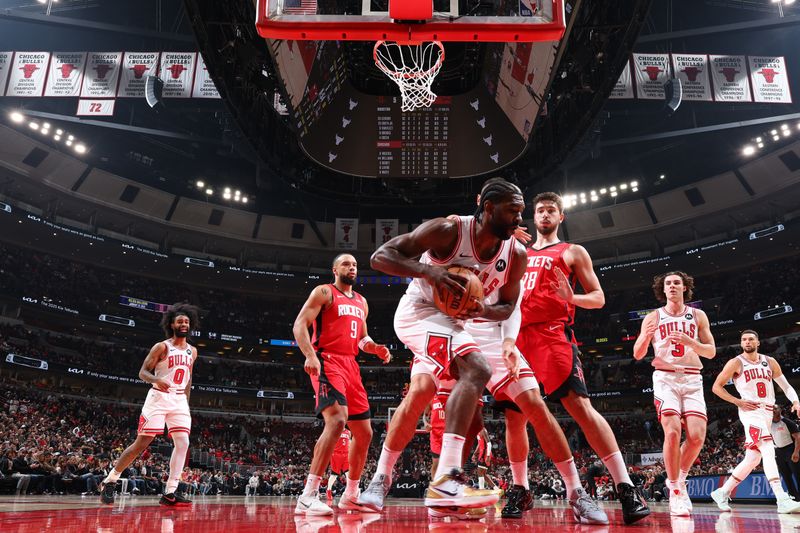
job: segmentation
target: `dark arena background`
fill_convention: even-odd
[[[430,107],[402,112],[399,88],[374,64],[373,51],[379,28],[360,40],[297,38],[263,38],[255,22],[269,3],[310,21],[341,14],[356,19],[388,10],[386,0],[0,0],[0,532],[152,531],[166,533],[225,531],[370,532],[462,531],[800,531],[800,513],[781,513],[760,462],[730,495],[732,512],[722,512],[711,498],[745,456],[746,433],[735,407],[710,390],[722,367],[742,353],[742,331],[758,332],[759,353],[774,357],[792,387],[800,386],[800,115],[800,5],[791,0],[573,0],[550,2],[519,0],[436,0],[433,10],[452,21],[475,19],[477,33],[512,18],[532,20],[542,12],[563,10],[563,36],[525,43],[511,38],[444,40],[445,59],[431,89],[438,96]],[[548,190],[562,195],[564,218],[557,237],[586,248],[606,298],[601,309],[577,309],[574,331],[589,399],[614,432],[631,481],[652,513],[626,526],[617,485],[588,435],[559,402],[545,401],[566,435],[583,488],[608,517],[608,524],[578,524],[558,471],[529,427],[528,479],[534,507],[513,518],[502,514],[516,488],[505,441],[505,417],[486,392],[482,415],[493,453],[487,473],[500,499],[475,519],[430,516],[423,500],[431,491],[431,448],[424,419],[396,465],[382,513],[342,510],[346,478],[321,477],[320,499],[333,513],[297,514],[323,421],[315,417],[315,395],[293,325],[312,288],[334,282],[331,264],[339,254],[351,254],[359,264],[354,289],[369,301],[369,336],[393,354],[388,365],[363,350],[356,357],[372,415],[372,435],[359,487],[364,494],[377,468],[390,419],[408,391],[413,354],[394,332],[394,314],[411,278],[385,273],[369,263],[376,248],[436,217],[473,214],[483,183],[496,176],[520,187],[525,203],[522,225],[536,238],[533,197]],[[652,288],[655,275],[682,270],[695,278],[691,307],[706,312],[717,353],[703,361],[703,385],[708,419],[706,439],[684,482],[693,510],[676,514],[664,464],[664,439],[653,391],[653,349],[640,361],[632,356],[645,316],[660,305]],[[166,338],[159,322],[177,301],[197,306],[201,321],[190,326],[188,341],[195,349],[190,385],[191,434],[176,494],[192,504],[164,505],[176,434],[158,428],[151,445],[112,481],[105,479],[146,420],[140,414],[153,386],[139,375],[150,348]],[[800,501],[800,468],[790,458],[800,441],[791,402],[778,385],[774,394],[785,420],[771,425],[781,475],[789,497]],[[471,448],[464,466],[469,485],[480,486]],[[547,350],[524,357],[547,361]],[[778,430],[795,434],[781,442]]]

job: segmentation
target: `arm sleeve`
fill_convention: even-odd
[[[793,403],[800,401],[798,397],[797,393],[793,387],[789,383],[784,374],[774,379],[775,383],[779,385],[788,399]]]
[[[520,305],[524,291],[520,286],[520,293],[513,312],[509,318],[502,322],[501,327],[502,339],[510,338],[516,340],[521,326],[521,309]]]

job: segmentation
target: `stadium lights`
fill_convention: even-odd
[[[780,139],[781,138],[777,135],[774,135],[773,137],[773,141],[779,141]]]
[[[790,130],[786,129],[787,130],[783,130],[783,136],[786,137],[790,136],[791,132]]]
[[[9,113],[9,117],[13,122],[17,123],[21,123],[25,120],[23,119],[25,118],[23,114],[17,111],[16,111]]]
[[[753,145],[748,145],[743,148],[742,152],[744,156],[751,156],[756,153],[756,149]]]
[[[201,180],[198,180],[196,183],[197,188],[201,189],[205,187],[205,183]]]
[[[213,195],[213,190],[209,188],[205,190],[206,195],[210,196]]]
[[[83,144],[76,144],[74,148],[76,152],[80,154],[84,154],[87,150],[85,145]]]
[[[39,124],[35,122],[30,122],[29,125],[30,128],[34,130],[38,130],[39,128]]]
[[[667,177],[663,174],[662,173],[659,177],[660,180],[663,180]]]

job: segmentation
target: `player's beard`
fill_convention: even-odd
[[[757,351],[755,347],[745,347],[744,350],[745,353],[751,354]]]
[[[548,236],[556,232],[557,232],[559,224],[551,224],[549,227],[545,228],[541,227],[538,225],[536,225],[536,229],[539,234],[544,236]]]
[[[189,331],[184,331],[173,329],[174,335],[175,337],[180,338],[185,338],[189,337]]]
[[[341,282],[347,285],[352,286],[356,283],[356,278],[351,278],[347,276],[340,276],[339,279]]]

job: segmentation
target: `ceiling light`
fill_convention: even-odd
[[[86,152],[86,146],[82,144],[79,144],[75,145],[75,151],[80,154],[82,154]]]
[[[69,135],[68,138],[68,140],[72,141],[73,139],[74,141],[74,137],[73,135]]]
[[[638,187],[632,187],[632,192],[638,192]]]
[[[47,122],[46,122],[44,123],[43,124],[43,128],[48,129],[52,126]]]
[[[774,129],[769,132],[773,135],[776,135],[778,133],[776,129]]]
[[[587,201],[585,197],[584,197],[580,199],[581,203],[581,204],[585,204]]]
[[[56,132],[58,135],[62,135],[63,134],[63,130],[61,129],[57,129]]]
[[[617,190],[616,186],[612,186],[608,189],[612,192],[615,192]]]
[[[596,196],[592,196],[591,199],[592,202],[595,202],[599,200],[600,199]]]
[[[61,136],[59,135],[55,135],[54,138],[54,140],[59,141],[61,140]]]
[[[757,145],[759,149],[763,148],[764,146],[764,144],[762,143],[758,143],[758,145]]]
[[[663,174],[662,173],[659,177],[659,179],[663,180],[663,178],[664,180],[666,176]]]
[[[580,194],[580,198],[584,198],[586,197],[586,193],[585,192],[581,192]]]
[[[224,193],[229,194],[231,193],[231,189],[229,187],[225,187],[227,188],[224,188]]]
[[[71,146],[73,143],[73,141],[69,140],[67,140],[65,144],[68,146]]]
[[[241,194],[240,190],[236,190],[235,193],[235,195],[240,196],[238,195],[242,195]]]
[[[774,141],[779,141],[780,139],[781,138],[777,135],[774,135],[773,138]]]
[[[596,196],[597,194],[598,193],[594,190],[593,189],[590,193],[591,196]]]
[[[618,193],[616,191],[612,191],[610,194],[611,197],[616,197]]]
[[[24,115],[21,113],[16,111],[11,113],[10,114],[9,116],[12,121],[16,123],[20,123],[24,121]]]
[[[39,124],[35,122],[30,122],[29,125],[30,128],[34,130],[38,130],[39,128]]]
[[[789,128],[788,124],[782,124],[781,127],[782,130],[788,130]]]
[[[205,190],[206,195],[210,195],[209,196],[213,194],[213,190],[209,188]]]
[[[242,197],[242,203],[248,203],[248,197],[244,196],[246,197]]]
[[[763,141],[762,138],[763,137],[758,137],[754,140],[758,143],[761,143]]]
[[[49,129],[45,128],[42,128],[40,131],[40,133],[44,135],[48,135],[49,133]]]
[[[622,190],[626,190],[628,186],[626,183],[623,183],[618,187]]]
[[[638,181],[632,181],[630,184],[631,187],[638,187]]]
[[[230,200],[231,198],[231,197],[230,193],[225,193],[224,192],[223,197],[226,200]]]
[[[784,137],[788,137],[791,133],[791,131],[787,129],[788,130],[783,130],[783,133]]]
[[[742,152],[744,156],[749,156],[753,155],[756,151],[755,147],[751,145],[748,145],[743,148]]]
[[[601,196],[602,194],[606,194],[607,190],[606,188],[601,188],[600,191]]]
[[[199,180],[196,182],[196,186],[201,189],[204,187],[205,187],[205,183],[201,180]]]

